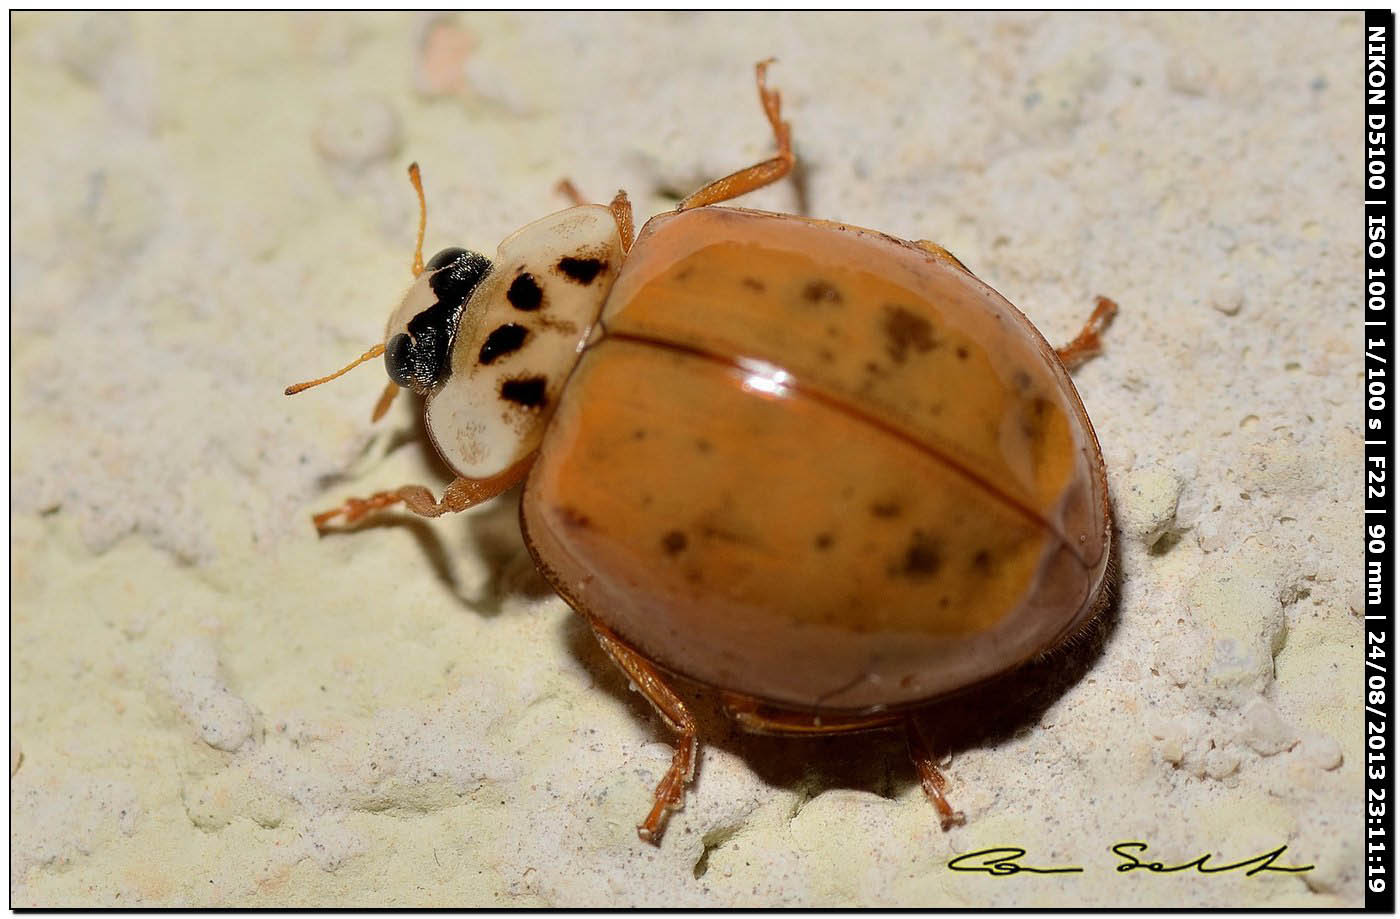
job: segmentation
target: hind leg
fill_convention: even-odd
[[[915,718],[911,716],[905,720],[906,740],[910,754],[924,792],[939,814],[941,826],[945,831],[956,825],[962,825],[965,821],[964,815],[954,810],[945,796],[947,781],[938,768],[930,746]]]
[[[1099,295],[1096,299],[1095,309],[1076,337],[1066,345],[1055,350],[1065,368],[1071,370],[1099,352],[1102,346],[1099,336],[1116,314],[1118,307],[1114,300]]]
[[[628,677],[634,687],[647,699],[664,722],[677,736],[672,763],[654,791],[652,809],[637,827],[638,836],[644,841],[657,844],[670,813],[683,807],[686,787],[693,777],[698,751],[696,724],[682,701],[648,662],[598,623],[590,620],[598,643]]]

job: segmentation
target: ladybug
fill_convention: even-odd
[[[320,531],[398,504],[428,518],[464,510],[524,482],[520,521],[525,543],[542,576],[590,625],[602,647],[678,738],[673,759],[637,832],[655,843],[693,776],[700,738],[677,685],[707,686],[743,730],[798,734],[902,729],[924,789],[946,828],[959,822],[917,715],[929,703],[1004,673],[1071,641],[1106,611],[1112,590],[1115,549],[1104,458],[1067,368],[1092,355],[1116,306],[1102,297],[1078,337],[1057,351],[1018,310],[941,247],[834,222],[716,205],[785,177],[795,162],[778,92],[767,88],[766,61],[757,64],[757,92],[778,146],[776,156],[711,183],[634,232],[631,205],[622,191],[607,206],[583,202],[528,225],[503,241],[493,257],[454,248],[421,262],[426,210],[417,164],[408,170],[421,205],[413,284],[391,317],[382,343],[336,374],[287,388],[291,395],[382,354],[390,381],[373,414],[379,419],[400,387],[423,396],[427,432],[455,476],[440,498],[415,485],[348,502],[313,519]]]

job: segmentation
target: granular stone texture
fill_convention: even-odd
[[[1360,392],[1361,18],[1358,14],[326,14],[16,13],[12,19],[11,905],[56,907],[397,906],[1357,907],[1362,901]],[[1028,314],[1052,343],[1069,341],[1102,293],[1122,305],[1100,355],[1074,374],[1103,446],[1121,526],[1121,601],[1101,639],[1045,662],[1017,689],[940,706],[933,724],[963,826],[941,832],[897,736],[799,740],[742,736],[696,696],[706,741],[693,790],[657,848],[634,834],[670,757],[668,733],[533,568],[517,532],[518,493],[436,522],[392,514],[354,533],[316,538],[310,514],[388,487],[447,482],[409,396],[371,426],[383,372],[372,366],[292,400],[282,387],[332,371],[374,344],[408,281],[418,208],[404,169],[421,163],[430,209],[426,251],[460,245],[489,253],[514,229],[568,204],[554,189],[562,177],[602,201],[626,187],[642,220],[712,179],[770,155],[773,140],[754,96],[753,63],[770,56],[801,165],[794,177],[737,202],[938,241]],[[1124,842],[1146,862],[1237,861],[1288,846],[1278,861],[1310,872],[1118,873]],[[1024,848],[1023,864],[1083,872],[1005,876],[950,870],[949,860],[993,847]]]

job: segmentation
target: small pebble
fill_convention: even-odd
[[[1187,735],[1187,727],[1179,721],[1165,719],[1158,716],[1154,716],[1149,719],[1148,730],[1154,738],[1161,741],[1158,748],[1165,762],[1179,765],[1184,758]]]
[[[1291,748],[1297,741],[1297,733],[1283,719],[1271,703],[1259,696],[1247,702],[1242,712],[1244,724],[1239,736],[1242,741],[1263,756],[1271,756]]]
[[[456,25],[449,16],[435,15],[427,18],[421,27],[413,78],[416,91],[425,96],[436,96],[461,92],[466,86],[466,64],[477,45],[477,40],[473,33]]]
[[[1244,294],[1241,288],[1233,284],[1222,284],[1215,288],[1210,297],[1210,304],[1216,310],[1228,316],[1238,315],[1244,304]]]
[[[1234,773],[1240,765],[1240,754],[1234,748],[1217,748],[1210,751],[1205,760],[1205,773],[1212,778],[1220,780]]]
[[[386,102],[376,97],[356,96],[328,104],[312,136],[317,150],[327,159],[355,170],[361,169],[373,163],[393,157],[400,148],[402,140],[401,124],[397,112]]]
[[[1300,754],[1304,761],[1316,768],[1328,771],[1338,768],[1343,763],[1343,753],[1340,744],[1332,737],[1321,734],[1310,734],[1303,739],[1300,748]]]
[[[1181,485],[1173,471],[1165,467],[1155,465],[1133,470],[1124,478],[1123,495],[1118,505],[1119,524],[1123,531],[1146,547],[1151,548],[1171,530],[1175,521]]]
[[[1196,96],[1204,95],[1213,78],[1213,67],[1203,58],[1187,52],[1175,55],[1168,61],[1166,68],[1166,78],[1168,87],[1173,91],[1187,95]]]

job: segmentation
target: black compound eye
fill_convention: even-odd
[[[401,386],[412,388],[414,384],[413,377],[413,366],[412,343],[410,336],[400,332],[386,343],[384,355],[387,373],[393,381]]]
[[[425,265],[425,269],[431,271],[440,269],[450,264],[458,259],[462,255],[468,251],[461,248],[447,248],[440,251],[431,258]]]

